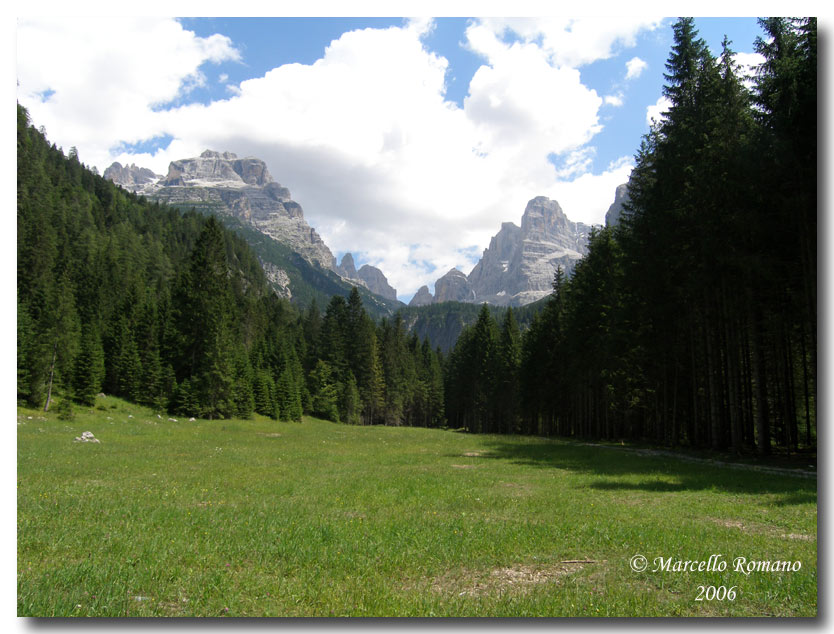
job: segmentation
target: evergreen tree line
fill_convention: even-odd
[[[355,286],[347,300],[337,295],[332,297],[322,317],[314,302],[305,313],[303,323],[304,334],[309,344],[304,364],[308,376],[311,399],[309,411],[319,417],[354,424],[408,425],[430,427],[444,425],[443,358],[439,350],[433,350],[427,338],[421,342],[416,333],[408,334],[400,312],[390,319],[384,317],[377,326],[364,310],[358,291]]]
[[[569,280],[557,271],[553,294],[519,342],[510,311],[500,331],[486,310],[460,338],[449,359],[446,410],[451,423],[475,431],[512,432],[608,439],[641,439],[659,443],[769,453],[774,447],[793,450],[816,446],[816,19],[760,19],[763,34],[754,44],[765,60],[758,70],[752,90],[746,87],[726,37],[720,57],[714,58],[688,17],[674,24],[674,45],[668,59],[665,90],[672,107],[643,140],[628,187],[629,196],[620,225],[591,232],[589,251]]]
[[[271,416],[299,420],[304,382],[297,350],[304,344],[293,308],[271,293],[259,263],[242,240],[222,229],[216,219],[169,209],[129,194],[82,166],[74,149],[66,156],[29,124],[28,113],[18,105],[17,304],[17,398],[46,409],[55,390],[82,404],[92,405],[100,391],[174,413],[211,418],[249,415],[257,408]],[[266,401],[262,389],[265,382],[269,389]]]
[[[376,323],[366,314],[358,291],[331,298],[323,313],[314,302],[303,314],[270,291],[259,262],[245,243],[210,217],[168,209],[123,191],[82,166],[74,149],[66,156],[30,125],[25,109],[18,107],[18,397],[47,408],[52,388],[90,406],[99,390],[181,415],[215,418],[259,414],[296,421],[305,413],[353,424],[450,426],[475,432],[540,434],[653,442],[758,452],[816,446],[816,20],[767,18],[755,47],[765,58],[749,90],[734,63],[728,40],[715,59],[687,17],[676,22],[664,92],[672,106],[643,140],[629,184],[629,199],[619,225],[592,231],[588,253],[568,280],[557,270],[553,293],[522,334],[515,309],[500,314],[483,305],[474,324],[464,328],[447,358],[407,329],[402,312]]]
[[[243,240],[221,226],[215,217],[170,209],[120,189],[81,165],[75,149],[66,156],[30,125],[26,110],[18,105],[17,390],[19,400],[46,409],[54,392],[91,407],[100,391],[183,416],[210,418],[249,417],[254,412],[277,419],[299,420],[304,412],[346,423],[434,425],[443,424],[442,356],[415,335],[408,335],[401,316],[375,324],[365,310],[355,286],[347,299],[334,295],[322,315],[315,301],[304,314],[272,293],[256,256]]]

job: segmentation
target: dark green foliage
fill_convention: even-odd
[[[455,302],[442,302],[424,306],[403,308],[400,312],[409,332],[416,333],[421,340],[429,340],[445,354],[449,353],[454,347],[458,337],[465,327],[474,324],[478,318],[481,308],[479,304]],[[521,330],[525,330],[532,322],[533,317],[545,307],[547,297],[524,306],[513,308],[514,316]],[[507,308],[489,305],[488,309],[497,323],[503,323]]]
[[[599,439],[629,439],[743,452],[793,451],[816,447],[816,189],[816,19],[762,19],[764,35],[755,45],[764,58],[751,93],[738,74],[729,40],[716,59],[698,36],[693,19],[677,21],[663,91],[672,103],[668,116],[653,126],[639,148],[620,225],[591,232],[588,253],[568,279],[558,269],[550,298],[519,309],[448,303],[401,310],[375,324],[369,315],[390,314],[389,306],[374,312],[364,291],[341,287],[325,274],[312,276],[319,284],[302,316],[272,293],[257,260],[245,243],[212,218],[170,210],[126,193],[84,169],[75,152],[67,159],[30,126],[24,109],[18,108],[18,398],[42,407],[52,374],[56,388],[89,406],[99,389],[185,415],[213,418],[258,415],[299,421],[303,412],[352,424],[450,426],[474,432],[557,435]],[[296,264],[288,274],[304,276],[307,264]],[[279,248],[263,241],[260,254]]]
[[[285,384],[289,414],[297,420],[304,391],[295,346],[304,352],[294,309],[271,293],[259,262],[243,240],[227,231],[213,218],[171,210],[125,192],[84,168],[75,151],[67,158],[30,125],[25,110],[18,107],[18,398],[43,407],[48,387],[91,406],[99,390],[183,415],[208,417],[249,417],[255,409],[255,370],[278,376],[286,364],[276,351],[288,345],[295,373]]]
[[[95,397],[100,392],[104,373],[104,353],[98,333],[92,326],[85,326],[82,334],[79,353],[76,358],[72,384],[73,394],[76,400],[83,405],[91,406],[95,404]]]
[[[714,58],[698,35],[692,18],[676,22],[664,93],[672,103],[669,113],[643,140],[629,184],[629,200],[619,226],[591,232],[589,251],[568,281],[557,271],[554,292],[522,337],[519,364],[509,312],[497,344],[484,308],[475,325],[463,329],[447,365],[446,411],[450,424],[471,430],[511,432],[515,426],[526,433],[610,439],[631,438],[657,443],[766,454],[775,448],[791,451],[816,444],[816,20],[775,18],[760,21],[766,33],[756,46],[766,59],[756,78],[757,90],[749,94],[732,60],[731,44],[725,37],[720,58]]]
[[[219,218],[225,226],[244,238],[261,261],[278,267],[287,274],[292,290],[292,303],[302,310],[309,308],[313,303],[325,305],[334,294],[347,299],[353,290],[352,286],[333,272],[322,268],[317,264],[310,263],[288,246],[273,239],[253,227],[234,217],[225,215]],[[362,300],[362,305],[373,319],[391,315],[403,306],[401,302],[384,298],[362,288],[357,290]]]
[[[340,422],[339,411],[339,401],[341,386],[334,377],[333,370],[326,361],[319,360],[309,377],[311,400],[311,412],[319,417],[336,422]]]
[[[448,376],[446,389],[447,399],[446,411],[450,424],[455,427],[462,427],[470,431],[491,433],[497,431],[498,396],[496,390],[500,373],[499,357],[498,327],[487,305],[483,304],[479,311],[478,318],[474,325],[465,329],[461,334],[454,349],[450,355],[448,363]]]
[[[262,415],[277,419],[279,412],[276,401],[276,388],[275,383],[269,371],[260,368],[255,374],[253,390],[254,411]]]

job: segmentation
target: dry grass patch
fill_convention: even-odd
[[[481,570],[461,569],[447,572],[432,578],[426,578],[406,589],[427,588],[436,593],[451,596],[478,596],[518,592],[523,593],[547,583],[557,583],[563,578],[582,570],[586,565],[598,562],[586,561],[568,561],[547,565],[516,564],[512,566],[495,568],[490,570]]]
[[[456,464],[452,464],[451,467],[453,468],[464,469],[468,469],[475,468],[475,465],[471,465],[467,464],[467,465]]]
[[[710,521],[725,527],[738,529],[751,534],[761,534],[773,537],[778,537],[784,539],[807,541],[813,541],[817,538],[812,535],[797,533],[783,533],[774,527],[750,522],[745,523],[738,520],[715,518],[706,518]]]

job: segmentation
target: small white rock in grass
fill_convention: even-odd
[[[195,422],[196,419],[194,417],[190,417],[192,418],[189,418],[189,422]]]
[[[171,422],[178,422],[178,420],[174,418],[168,418],[168,421]]]
[[[93,433],[89,431],[84,431],[80,437],[75,437],[75,442],[90,442],[101,443],[98,439],[94,437]]]

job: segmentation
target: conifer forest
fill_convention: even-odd
[[[815,19],[763,18],[756,49],[765,59],[751,84],[742,80],[727,39],[719,56],[713,56],[688,17],[674,24],[674,45],[667,58],[664,93],[672,107],[642,140],[628,187],[629,200],[618,225],[593,229],[588,252],[569,277],[557,269],[551,294],[527,326],[512,308],[491,312],[485,304],[448,353],[410,331],[401,313],[375,321],[366,311],[356,288],[348,298],[334,295],[326,305],[293,303],[274,294],[251,247],[212,216],[166,207],[120,189],[47,140],[48,130],[36,130],[23,106],[17,110],[17,397],[29,405],[48,409],[57,394],[90,406],[101,391],[175,415],[207,419],[246,418],[256,414],[297,422],[305,413],[345,424],[444,427],[478,433],[553,436],[714,449],[762,455],[817,447],[817,28]]]

